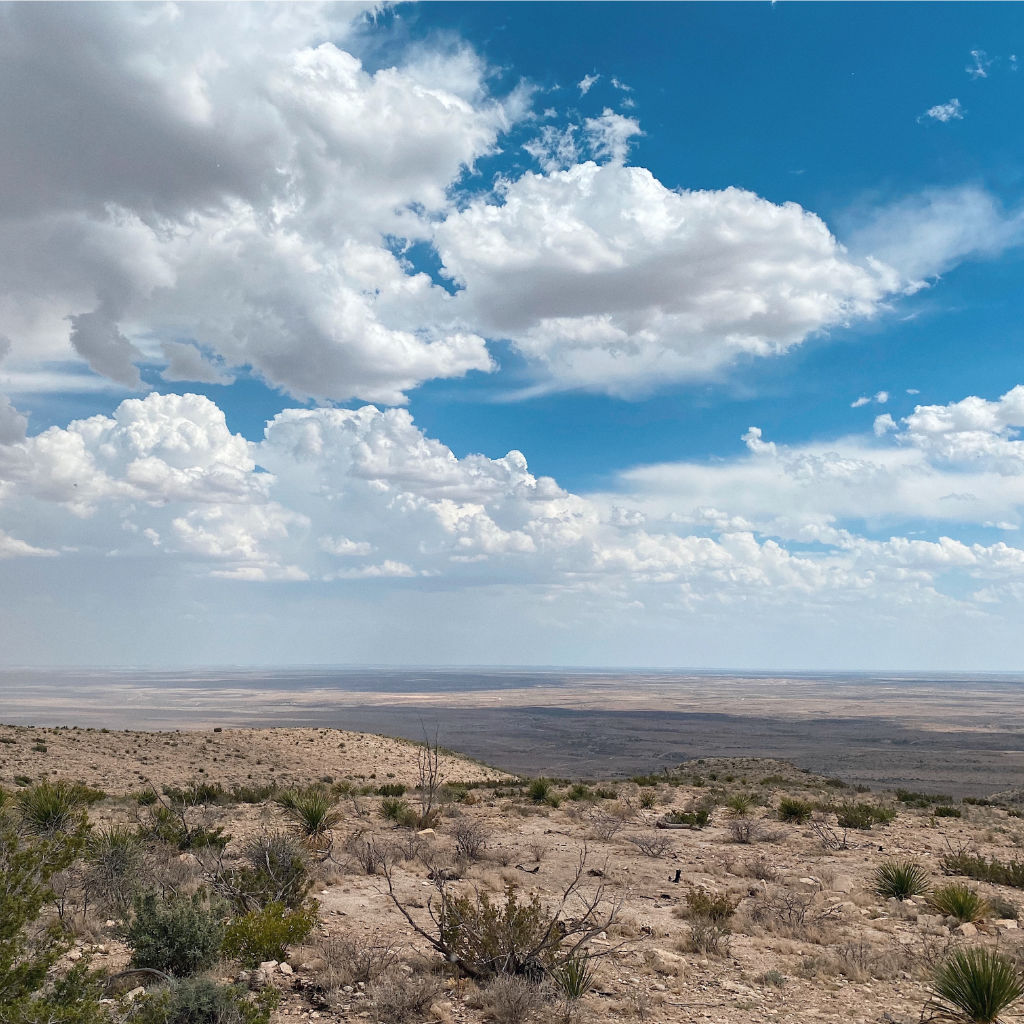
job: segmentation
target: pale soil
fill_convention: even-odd
[[[583,1001],[577,1021],[711,1022],[717,1024],[760,1022],[917,1022],[926,998],[929,967],[953,943],[985,943],[1024,957],[1024,930],[989,920],[970,938],[930,911],[921,897],[907,904],[890,903],[870,893],[871,872],[885,859],[914,857],[941,883],[940,857],[951,845],[966,844],[1004,860],[1019,858],[1024,850],[1024,821],[997,807],[962,806],[963,819],[933,818],[929,812],[896,805],[891,796],[838,790],[789,765],[755,759],[722,759],[684,766],[684,785],[618,783],[617,798],[591,802],[562,799],[559,808],[536,804],[513,790],[475,789],[470,803],[449,803],[434,833],[419,840],[425,860],[454,863],[452,829],[462,819],[480,823],[489,838],[482,860],[464,865],[458,887],[499,892],[510,882],[551,902],[569,881],[583,849],[596,876],[586,876],[584,890],[604,884],[610,897],[624,901],[618,920],[590,948],[602,954],[595,988]],[[215,734],[106,733],[2,728],[19,742],[0,746],[0,782],[9,787],[15,773],[78,778],[116,794],[141,789],[142,778],[181,785],[205,767],[204,779],[217,782],[310,781],[329,774],[335,779],[415,782],[415,747],[378,737],[323,730],[233,730]],[[379,796],[339,797],[344,817],[313,893],[321,901],[319,936],[376,935],[401,945],[405,961],[430,951],[391,905],[382,876],[367,876],[345,850],[347,838],[366,833],[399,851],[417,844],[413,834],[382,819]],[[775,821],[774,808],[782,795],[880,801],[900,807],[894,823],[847,835],[849,849],[825,850],[809,826]],[[311,945],[291,951],[294,976],[272,975],[284,997],[273,1021],[374,1022],[366,999],[353,992],[341,1010],[315,1009],[302,985],[316,975],[317,949]],[[715,957],[689,951],[684,895],[691,885],[738,899],[728,953]],[[752,814],[766,834],[752,845],[734,842],[728,812],[720,806],[702,831],[655,830],[655,822],[670,808],[688,808],[709,794],[749,793],[756,801]],[[280,808],[271,803],[210,808],[203,813],[235,836],[229,854],[246,834],[287,825]],[[476,1006],[472,982],[449,980],[424,1022],[477,1024],[488,1019]],[[401,860],[396,856],[394,888],[419,922],[427,923],[425,904],[436,892],[422,859]],[[809,901],[804,925],[786,927],[775,917],[756,923],[752,914],[762,895],[794,895]],[[89,813],[96,822],[134,820],[140,810],[127,798],[94,804]],[[103,945],[96,961],[123,965],[125,952],[101,921],[88,939]],[[450,779],[485,779],[486,768],[452,757],[444,761]],[[670,848],[657,857],[644,856],[628,839],[665,835]],[[982,893],[1024,904],[1022,891],[972,882]],[[753,877],[751,863],[765,860],[779,877],[766,881]],[[47,754],[31,754],[30,741],[38,735],[48,745]],[[656,806],[642,810],[641,793],[654,792]],[[536,1018],[544,1024],[560,1019],[553,1007]],[[238,969],[224,964],[223,977],[236,977]],[[193,855],[184,854],[183,868],[195,868]],[[695,770],[706,780],[703,786],[692,785]],[[779,971],[781,985],[763,976]],[[682,884],[670,882],[680,868]]]
[[[67,728],[38,728],[0,725],[0,785],[13,786],[17,775],[36,780],[61,778],[73,779],[118,795],[142,789],[149,784],[181,786],[197,778],[220,782],[223,786],[277,784],[283,787],[308,784],[325,779],[379,780],[413,784],[417,781],[417,745],[405,740],[334,729],[292,728],[149,732]],[[504,774],[461,757],[444,754],[439,758],[442,779],[483,780],[502,778]],[[33,750],[40,740],[46,751]]]

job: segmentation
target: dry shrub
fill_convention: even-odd
[[[759,855],[743,863],[738,874],[764,881],[773,881],[777,880],[779,873],[774,861],[763,854]]]
[[[379,978],[368,989],[370,1005],[375,1019],[392,1024],[413,1024],[424,1020],[431,1005],[441,991],[440,981],[430,973],[418,972],[407,974],[392,970]]]
[[[773,893],[765,893],[755,898],[750,905],[747,913],[752,924],[771,934],[798,940],[819,943],[827,941],[834,922],[833,911],[818,904],[814,894],[797,893],[786,890],[779,890]]]
[[[459,818],[452,827],[452,836],[454,840],[458,856],[468,861],[476,862],[482,857],[487,844],[488,837],[486,829],[478,822],[464,818]]]
[[[626,837],[626,841],[632,844],[645,856],[654,858],[663,856],[673,850],[673,844],[669,836],[662,833],[641,833]]]
[[[323,962],[323,967],[318,973],[316,980],[317,986],[331,1006],[338,1000],[338,994],[345,985],[354,986],[361,982],[368,985],[375,983],[394,968],[398,960],[398,946],[376,934],[365,936],[350,934],[322,938],[316,947],[317,955]]]
[[[499,1024],[524,1024],[535,1019],[548,1001],[548,995],[542,986],[524,978],[500,975],[489,982],[480,995],[480,1007],[488,1017]]]
[[[346,845],[346,851],[352,856],[363,871],[368,875],[375,875],[384,871],[389,863],[394,857],[394,852],[390,844],[383,842],[375,836],[358,833],[348,838]]]
[[[745,817],[739,817],[729,820],[729,829],[731,841],[742,844],[752,844],[767,839],[768,834],[762,824],[756,819]]]

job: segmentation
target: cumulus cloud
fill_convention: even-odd
[[[958,98],[954,98],[945,103],[933,105],[918,118],[919,122],[925,118],[930,118],[941,123],[946,123],[952,120],[962,120],[965,112]]]
[[[21,440],[25,437],[27,426],[27,418],[14,407],[7,396],[0,394],[0,444],[10,444]]]
[[[615,112],[609,108],[605,108],[599,117],[585,119],[584,128],[590,144],[591,150],[597,160],[607,160],[613,163],[624,163],[627,157],[632,138],[643,134],[638,121]]]
[[[0,331],[12,340],[11,370],[29,372],[75,356],[126,388],[140,387],[138,361],[167,359],[170,380],[200,368],[178,344],[193,341],[233,366],[251,366],[272,384],[306,398],[366,397],[395,403],[420,382],[492,367],[482,338],[450,323],[447,293],[410,269],[385,241],[388,236],[423,237],[426,219],[447,207],[449,188],[474,161],[493,150],[499,135],[523,109],[521,95],[498,101],[487,94],[485,65],[468,50],[412,55],[401,65],[370,72],[344,46],[352,7],[275,8],[124,7],[66,10],[14,5],[0,12],[0,87],[7,98],[0,119],[5,145],[1,157],[0,250],[10,253],[0,305]]]
[[[190,381],[221,384],[231,384],[234,378],[215,365],[193,344],[173,341],[166,341],[161,344],[161,350],[168,363],[161,375],[166,381]]]
[[[885,297],[901,286],[898,274],[877,262],[853,261],[820,219],[795,204],[776,205],[742,189],[695,192],[668,190],[644,168],[588,162],[561,172],[527,175],[505,186],[498,202],[475,201],[437,225],[434,238],[447,274],[462,288],[453,304],[485,334],[511,339],[524,355],[545,369],[558,387],[582,386],[627,394],[661,381],[709,375],[743,357],[782,354],[814,333],[874,314]]]
[[[586,95],[601,76],[598,74],[587,74],[578,83],[578,88],[581,96]]]

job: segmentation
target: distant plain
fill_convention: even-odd
[[[540,670],[330,669],[186,671],[0,669],[0,721],[13,724],[64,725],[138,729],[185,729],[221,726],[328,726],[413,738],[437,732],[441,744],[515,773],[608,778],[658,770],[701,757],[759,756],[788,759],[808,770],[874,786],[925,788],[963,796],[1024,788],[1024,676],[996,675],[683,673]]]

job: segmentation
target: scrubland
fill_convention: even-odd
[[[298,1020],[404,1022],[709,1021],[716,1022],[994,1020],[1024,1012],[1018,993],[1024,946],[1017,918],[1024,897],[1024,806],[1012,792],[993,799],[953,799],[940,793],[871,791],[759,758],[700,759],[651,775],[611,781],[514,777],[425,744],[323,729],[154,733],[0,727],[0,1023],[252,1024]]]

